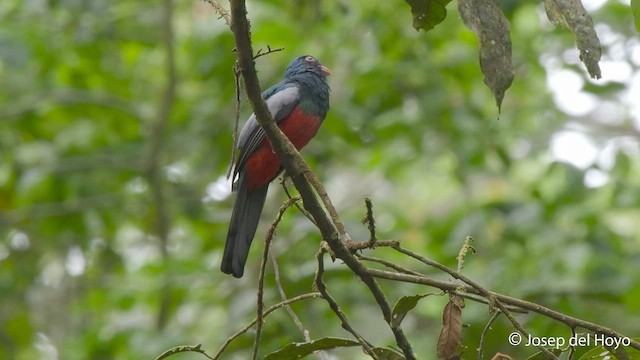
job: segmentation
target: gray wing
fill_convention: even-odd
[[[258,123],[254,113],[252,114],[246,122],[240,132],[238,142],[238,147],[239,155],[234,165],[234,170],[232,179],[236,179],[238,173],[243,167],[249,157],[258,147],[265,137],[265,132]],[[292,83],[281,90],[275,93],[266,99],[266,103],[270,112],[274,118],[276,122],[280,122],[288,115],[298,103],[300,90],[297,84]],[[268,89],[265,93],[270,93]]]

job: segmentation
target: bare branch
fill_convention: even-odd
[[[484,343],[485,337],[488,332],[491,328],[492,325],[497,319],[501,313],[498,311],[494,311],[492,317],[491,317],[483,330],[481,334],[479,345],[477,350],[478,352],[478,360],[482,360],[483,358]]]
[[[321,294],[318,292],[313,292],[311,293],[303,294],[286,300],[271,306],[263,312],[263,318],[267,316],[272,312],[278,309],[299,301],[312,298],[322,298]],[[214,355],[212,359],[219,359],[222,354],[231,343],[232,342],[243,334],[247,332],[251,327],[257,323],[258,319],[256,318],[248,324],[225,340],[218,352]]]
[[[371,248],[375,248],[377,239],[376,237],[375,220],[373,214],[373,207],[371,199],[365,197],[366,214],[362,221],[364,224],[368,225],[369,233],[370,231],[369,245]]]
[[[316,255],[318,265],[314,281],[316,289],[321,293],[323,298],[327,301],[330,307],[339,319],[341,320],[343,328],[354,336],[362,346],[364,351],[374,359],[378,359],[378,357],[373,350],[373,346],[367,341],[351,326],[346,317],[346,316],[338,304],[328,292],[322,277],[324,273],[324,262],[323,257],[326,252],[325,248],[321,247]]]
[[[305,208],[311,213],[323,237],[328,243],[336,257],[342,259],[362,280],[370,290],[376,299],[385,319],[392,329],[398,345],[408,360],[415,359],[415,355],[400,326],[391,326],[391,309],[382,291],[374,278],[366,274],[366,268],[350,252],[342,242],[350,239],[335,209],[331,203],[323,186],[309,168],[293,145],[277,126],[261,95],[260,87],[255,68],[248,21],[246,16],[247,10],[244,0],[231,0],[231,8],[232,20],[231,27],[235,40],[239,64],[245,84],[247,95],[251,103],[258,122],[265,131],[274,151],[282,163],[283,167],[291,177],[303,200]],[[329,219],[315,196],[314,187],[330,215]]]
[[[215,11],[219,16],[219,18],[225,19],[224,20],[227,25],[231,25],[231,16],[227,10],[217,1],[219,0],[204,0],[208,3],[213,7]]]
[[[541,305],[505,295],[488,291],[502,304],[507,304],[531,311],[563,323],[570,327],[579,327],[596,333],[618,338],[627,338],[626,336],[609,328],[567,315],[548,308]],[[473,294],[484,296],[482,292],[472,286],[433,279],[426,276],[419,276],[374,269],[366,269],[367,273],[377,278],[431,286],[447,291],[462,291]],[[630,346],[636,349],[640,350],[640,342],[630,339]]]
[[[298,210],[311,222],[317,227],[317,225],[314,219],[310,213],[299,204],[299,202],[296,202],[295,205]],[[288,176],[287,176],[286,172],[281,176],[280,181],[280,183],[285,193],[289,199],[293,198],[286,184]],[[295,197],[298,198],[300,197]]]
[[[276,217],[273,221],[265,236],[265,244],[261,263],[258,283],[257,300],[257,324],[253,350],[253,359],[256,359],[258,351],[260,340],[263,321],[263,310],[264,306],[263,297],[264,283],[266,266],[268,259],[269,250],[278,225],[280,222],[285,211],[296,202],[298,201],[297,197],[286,201],[281,207]]]

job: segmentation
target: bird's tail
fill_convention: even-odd
[[[264,204],[268,188],[268,185],[255,190],[248,190],[244,182],[243,175],[241,173],[238,183],[237,196],[232,214],[221,266],[221,271],[239,278],[243,276],[244,268],[252,241],[256,231]]]

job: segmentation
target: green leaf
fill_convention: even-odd
[[[399,326],[408,312],[414,308],[420,300],[432,294],[415,294],[417,295],[405,296],[400,298],[396,303],[393,308],[392,313],[392,326]]]
[[[411,7],[413,18],[413,27],[417,30],[423,29],[421,30],[429,31],[444,20],[446,16],[446,6],[451,0],[405,0]]]
[[[608,349],[603,346],[599,346],[590,350],[582,356],[579,360],[604,360],[608,359],[627,360],[640,360],[640,351],[634,348],[621,346],[617,349],[612,348]]]
[[[312,353],[319,350],[326,350],[341,347],[361,346],[359,342],[349,339],[328,337],[309,342],[301,343],[291,343],[280,349],[265,356],[263,360],[294,359],[299,359]]]

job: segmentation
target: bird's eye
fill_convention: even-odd
[[[314,57],[310,56],[306,56],[305,58],[305,62],[306,61],[310,63],[312,63],[316,62],[316,59]]]

